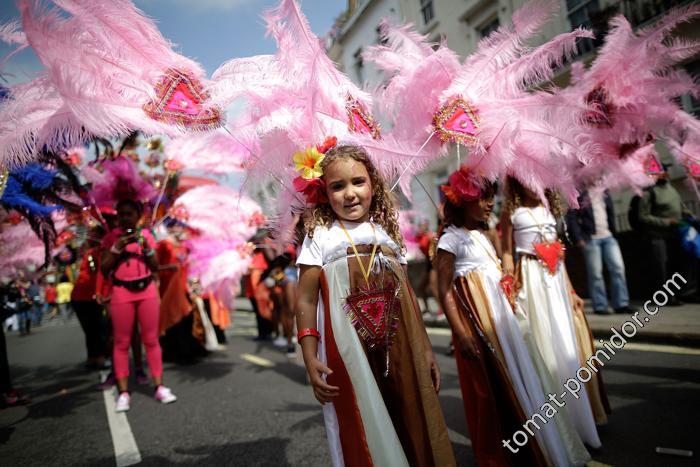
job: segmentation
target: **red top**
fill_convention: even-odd
[[[158,274],[160,282],[159,284],[161,297],[164,297],[171,279],[176,276],[178,270],[184,271],[179,276],[183,282],[181,286],[183,290],[187,290],[187,267],[186,265],[189,251],[184,245],[175,245],[171,240],[162,240],[157,243],[156,252],[160,266],[173,265],[179,265],[178,269],[161,269]]]
[[[94,247],[87,250],[84,255],[81,262],[79,271],[71,296],[71,301],[90,301],[95,299],[97,283],[97,277],[99,273],[100,255],[101,251],[99,247]]]
[[[54,304],[56,300],[57,296],[55,287],[51,285],[47,285],[44,290],[46,302],[50,304]]]
[[[416,238],[418,242],[419,248],[426,258],[429,258],[430,243],[435,234],[431,232],[426,232],[417,235]]]
[[[132,257],[119,262],[112,276],[123,281],[131,281],[141,279],[151,275],[151,271],[142,258],[136,258]],[[137,254],[143,254],[142,242],[152,251],[155,247],[155,240],[150,232],[145,229],[141,229],[140,234],[142,241],[134,242],[127,244],[124,251]],[[104,237],[102,244],[102,248],[106,250],[110,249],[118,240],[122,234],[122,230],[118,228],[113,230]]]

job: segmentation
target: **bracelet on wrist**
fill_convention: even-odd
[[[298,331],[297,338],[297,342],[299,342],[304,338],[308,336],[312,336],[319,340],[320,342],[321,336],[320,332],[316,329],[312,328],[306,328]]]
[[[122,253],[122,250],[118,249],[115,244],[110,248],[110,252],[114,254],[118,255]]]

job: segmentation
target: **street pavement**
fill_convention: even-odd
[[[140,459],[139,465],[212,466],[326,466],[330,463],[320,407],[313,397],[303,367],[270,344],[253,342],[255,327],[252,313],[236,312],[228,332],[228,347],[192,365],[165,364],[165,381],[179,398],[175,404],[162,405],[153,400],[151,387],[133,386],[132,409],[125,415],[116,416],[106,408],[114,394],[96,389],[99,374],[83,370],[84,349],[82,333],[75,319],[64,323],[57,321],[36,329],[30,336],[22,337],[8,332],[8,351],[15,385],[26,392],[34,401],[28,406],[0,410],[0,466],[125,466]],[[598,430],[604,447],[591,453],[597,462],[618,466],[695,466],[700,455],[700,349],[640,342],[629,342],[603,369],[613,411],[609,423]],[[444,376],[440,399],[459,465],[474,465],[453,357],[444,356],[449,340],[449,330],[431,327],[429,331]],[[694,451],[692,458],[655,454],[656,446]]]

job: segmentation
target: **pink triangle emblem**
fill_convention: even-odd
[[[201,82],[189,73],[174,69],[168,69],[155,86],[156,97],[148,103],[144,104],[143,109],[146,114],[154,120],[184,127],[189,129],[207,131],[220,127],[223,123],[222,114],[216,106],[205,106],[210,96],[203,88]]]
[[[435,113],[433,120],[433,125],[435,130],[438,134],[442,141],[448,141],[466,145],[474,145],[478,140],[480,120],[477,110],[473,107],[464,99],[458,97],[452,99]]]

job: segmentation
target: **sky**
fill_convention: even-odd
[[[273,39],[265,37],[265,27],[261,18],[261,13],[277,4],[279,0],[135,0],[136,6],[156,21],[162,35],[176,45],[176,51],[202,64],[209,75],[220,65],[229,59],[254,55],[274,53],[275,45]],[[346,7],[347,0],[300,0],[301,7],[308,19],[314,34],[324,36],[330,29],[335,19]],[[42,68],[31,50],[25,50],[6,64],[4,72],[9,83],[28,81]],[[0,21],[3,23],[20,18],[14,0],[0,0]],[[11,48],[0,44],[0,57],[5,56]]]

